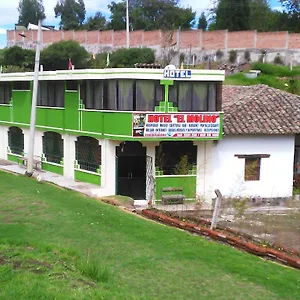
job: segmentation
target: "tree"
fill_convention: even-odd
[[[300,32],[300,1],[298,0],[280,0],[281,4],[286,8],[288,16],[289,28],[290,31],[295,32]]]
[[[80,46],[80,44],[75,41],[59,41],[61,42],[54,43],[50,45],[41,51],[41,63],[45,70],[59,70],[68,69],[68,62],[70,58],[72,63],[77,69],[89,68],[90,63],[89,59],[90,55],[84,47]]]
[[[208,23],[207,22],[206,17],[203,11],[200,17],[199,16],[198,25],[198,29],[201,29],[205,31],[207,28]]]
[[[38,24],[39,19],[40,20],[44,20],[46,17],[44,11],[43,1],[41,0],[20,0],[18,8],[19,15],[18,24],[21,24],[27,27],[29,23],[36,24]]]
[[[184,8],[180,7],[177,0],[130,0],[129,3],[130,29],[135,30],[144,29],[144,30],[167,29],[174,29],[180,27],[183,29],[189,29],[194,26],[195,12],[193,12],[191,7]],[[111,21],[109,25],[110,28],[116,30],[125,29],[126,25],[126,1],[124,0],[118,3],[112,2],[108,7],[111,13]]]
[[[83,0],[59,0],[56,5],[54,9],[55,15],[56,18],[61,17],[60,25],[60,29],[67,30],[74,30],[79,29],[82,25],[85,19],[86,10],[85,9],[85,5]]]
[[[106,28],[106,20],[105,16],[103,16],[101,12],[96,12],[94,16],[95,17],[89,17],[86,22],[83,26],[82,28],[84,29],[91,30],[105,30]]]
[[[216,29],[227,29],[231,31],[236,31],[247,30],[250,28],[249,24],[250,12],[250,8],[249,6],[250,0],[238,0],[240,1],[232,0],[220,0],[217,5],[215,13],[216,25]]]
[[[118,67],[133,67],[137,63],[154,63],[155,61],[155,54],[153,49],[147,48],[133,48],[127,49],[123,48],[115,51],[110,55],[110,62],[109,67],[113,68]]]
[[[126,5],[125,1],[117,3],[113,2],[112,1],[110,5],[108,5],[108,9],[109,9],[111,14],[110,18],[111,20],[108,25],[109,30],[110,29],[117,30],[124,30],[126,27]]]
[[[4,49],[3,57],[2,62],[4,66],[15,66],[19,68],[24,71],[33,71],[34,67],[35,50],[24,49],[18,46],[14,46],[6,49]]]
[[[270,15],[272,12],[267,0],[251,0],[249,4],[250,10],[250,18],[249,23],[250,27],[249,29],[260,31],[266,31],[270,28],[269,21]]]

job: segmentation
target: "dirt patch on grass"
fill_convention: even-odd
[[[115,196],[111,196],[99,198],[102,201],[109,204],[116,206],[123,206],[127,208],[132,209],[134,208],[134,201],[132,198],[124,196],[116,195]]]

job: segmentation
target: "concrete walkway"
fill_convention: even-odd
[[[67,178],[61,175],[54,173],[42,170],[37,170],[39,171],[34,171],[33,177],[37,178],[38,176],[43,181],[48,182],[67,189],[76,191],[88,196],[93,197],[99,197],[108,196],[104,194],[104,189],[96,185],[88,183],[76,181],[73,179]],[[0,169],[11,172],[16,174],[20,174],[24,175],[26,171],[26,167],[7,160],[0,159]]]

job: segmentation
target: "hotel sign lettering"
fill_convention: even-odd
[[[175,69],[176,70],[170,69],[164,69],[164,78],[171,78],[169,79],[178,78],[191,78],[191,70],[187,70]]]
[[[219,138],[220,132],[220,113],[147,113],[133,113],[133,137],[158,138],[209,138],[214,139]]]

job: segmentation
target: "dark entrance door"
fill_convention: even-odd
[[[146,148],[142,146],[142,144],[138,142],[124,142],[119,145],[116,150],[117,162],[117,179],[118,183],[117,190],[117,194],[131,197],[134,199],[145,199],[146,189]]]

